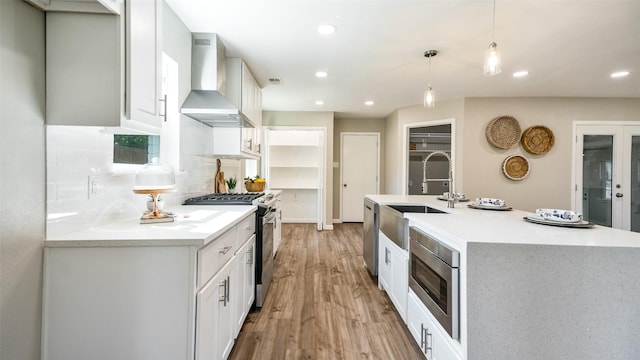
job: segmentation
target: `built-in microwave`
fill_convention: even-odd
[[[429,311],[449,334],[454,339],[459,339],[459,252],[449,247],[414,227],[409,227],[409,234],[410,243],[409,248],[410,252],[409,271],[409,286],[425,305]]]

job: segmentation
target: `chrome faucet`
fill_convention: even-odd
[[[446,152],[442,151],[433,151],[427,156],[423,162],[423,172],[422,193],[427,195],[428,189],[428,181],[448,181],[449,185],[449,193],[447,201],[448,208],[454,208],[456,200],[456,195],[454,187],[453,174],[453,160]],[[440,155],[445,157],[449,161],[449,166],[448,179],[428,179],[426,172],[426,166],[428,161],[432,156]]]

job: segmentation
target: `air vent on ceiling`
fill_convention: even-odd
[[[282,85],[282,83],[281,79],[275,77],[272,77],[268,78],[268,80],[271,85]]]

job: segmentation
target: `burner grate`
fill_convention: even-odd
[[[237,194],[217,193],[212,194],[204,195],[187,199],[184,203],[184,205],[249,205],[253,204],[253,201],[263,196],[265,193],[241,193]]]

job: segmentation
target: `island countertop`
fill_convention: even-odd
[[[48,237],[44,243],[44,247],[81,247],[120,246],[201,246],[207,244],[246,217],[254,213],[257,207],[252,205],[225,205],[204,206],[184,205],[166,209],[176,213],[175,222],[163,223],[139,224],[139,217],[132,217],[106,224],[90,226],[83,230],[54,237]]]
[[[469,202],[456,203],[454,208],[447,208],[446,201],[438,200],[436,195],[386,195],[374,194],[365,196],[381,205],[400,204],[423,204],[447,212],[447,214],[437,214],[405,213],[405,217],[409,219],[411,223],[428,232],[451,243],[454,247],[465,248],[468,243],[490,243],[544,245],[577,246],[617,247],[640,248],[640,233],[599,226],[594,226],[590,228],[572,228],[544,225],[527,222],[523,218],[533,213],[518,210],[502,211],[473,209],[468,207]]]

